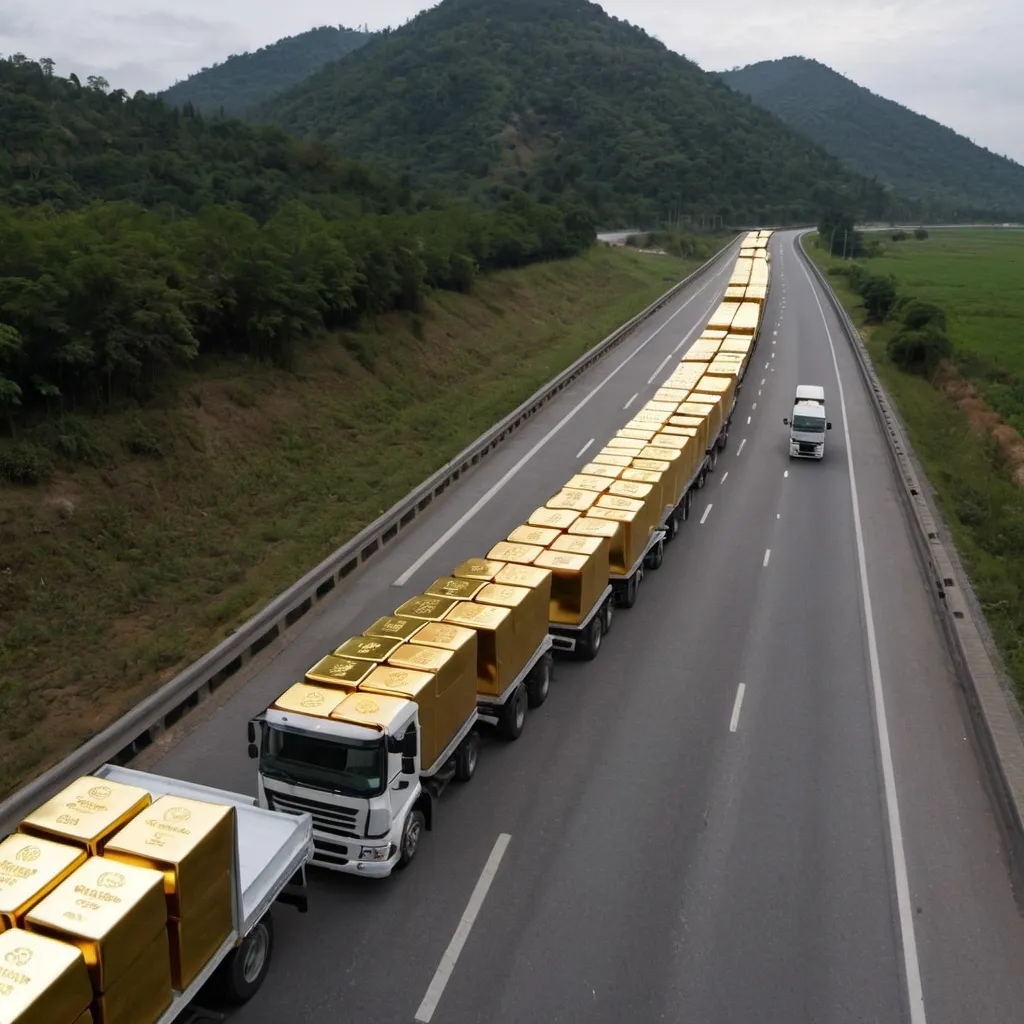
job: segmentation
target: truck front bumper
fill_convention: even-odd
[[[339,844],[335,838],[319,835],[314,831],[314,855],[310,862],[312,865],[334,871],[367,877],[382,878],[389,876],[400,859],[400,849],[398,845],[388,841],[380,842],[352,840],[344,845]],[[361,855],[368,850],[379,851],[384,854],[383,858],[366,859]]]
[[[823,459],[824,444],[811,446],[808,445],[802,446],[798,443],[790,443],[789,452],[790,457]]]

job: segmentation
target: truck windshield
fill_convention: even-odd
[[[348,795],[368,798],[380,794],[386,786],[386,758],[383,741],[364,741],[316,736],[268,726],[264,729],[259,771],[270,778],[293,784],[304,785]]]
[[[792,422],[794,432],[819,433],[824,433],[825,421],[821,418],[797,415],[794,415]]]

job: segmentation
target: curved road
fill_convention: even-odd
[[[635,609],[620,611],[595,663],[559,662],[550,698],[513,745],[486,740],[473,784],[449,787],[413,867],[381,883],[312,871],[310,914],[278,910],[275,962],[260,994],[231,1018],[237,1024],[340,1020],[408,1024],[418,1018],[439,1024],[664,1021],[704,1024],[1010,1024],[1024,1007],[1024,922],[1015,908],[996,826],[965,727],[955,681],[912,550],[883,444],[850,351],[794,251],[793,232],[773,238],[773,285],[760,344],[746,378],[727,450],[658,572],[647,574]],[[303,632],[255,662],[248,681],[214,714],[150,756],[143,766],[254,794],[255,768],[245,752],[245,722],[320,656],[463,560],[484,552],[552,494],[664,379],[722,294],[731,263],[689,291],[547,408],[368,568],[357,589],[326,605]],[[789,461],[783,420],[798,382],[824,385],[832,427],[823,462]],[[424,999],[467,907],[479,911],[443,988]],[[481,900],[477,884],[483,872],[492,882]]]

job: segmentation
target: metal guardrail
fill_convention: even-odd
[[[970,585],[956,567],[939,535],[938,525],[920,482],[902,427],[878,378],[862,337],[828,282],[826,276],[802,246],[803,233],[797,239],[797,250],[827,297],[841,325],[869,391],[898,480],[903,505],[910,523],[917,554],[928,580],[956,671],[970,714],[976,741],[988,775],[989,787],[998,810],[998,819],[1008,846],[1018,905],[1024,911],[1024,890],[1019,882],[1024,881],[1024,742],[1016,716],[983,640],[966,595]]]
[[[177,722],[238,671],[250,659],[294,627],[312,607],[350,582],[356,572],[390,543],[453,484],[483,460],[552,399],[624,341],[636,327],[717,266],[742,238],[739,234],[708,261],[587,352],[382,515],[281,594],[212,649],[70,755],[0,803],[0,835],[7,834],[30,811],[77,778],[108,762],[123,764],[151,744],[160,733]]]

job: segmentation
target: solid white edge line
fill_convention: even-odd
[[[737,691],[729,727],[730,732],[736,733],[745,691],[745,683],[740,683]]]
[[[714,504],[709,503],[706,508],[700,520],[700,524],[704,524]]]
[[[426,562],[473,518],[532,458],[539,451],[628,363],[656,337],[697,297],[722,275],[715,275],[689,298],[596,385],[537,442],[486,492],[454,523],[409,566],[391,585],[397,587],[403,586],[419,569]],[[708,308],[704,317],[693,330],[702,327],[717,303],[717,299]]]
[[[580,450],[577,454],[575,458],[580,458],[593,444],[596,438],[591,438]]]
[[[623,407],[623,411],[624,410],[628,409],[631,404],[635,401],[638,396],[639,398],[639,392],[637,392],[627,401]]]
[[[511,837],[503,832],[498,837],[451,940],[428,987],[427,991],[415,1015],[415,1020],[421,1024],[429,1024],[467,939],[474,922],[497,872]]]
[[[769,563],[770,555],[770,548],[768,548],[765,553],[763,561],[763,567],[767,567]]]
[[[866,564],[866,560],[845,398],[833,339],[815,286],[805,265],[801,262],[801,268],[809,284],[824,325],[832,356],[847,449],[847,457],[862,600],[866,628],[875,716],[884,786],[884,792],[894,870],[904,969],[911,1024],[927,1024],[909,887],[909,881],[894,772]]]

